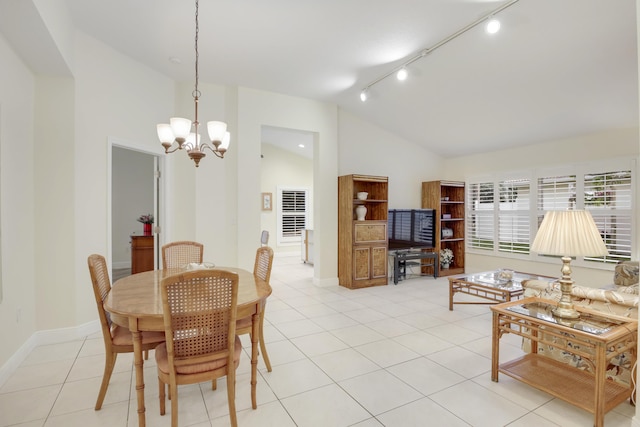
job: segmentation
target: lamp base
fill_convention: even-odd
[[[575,309],[571,308],[561,307],[559,306],[552,310],[553,315],[564,319],[577,319],[581,316],[580,315]]]
[[[561,297],[556,308],[551,311],[555,316],[566,319],[576,319],[580,317],[580,314],[574,308],[571,298],[571,293],[574,281],[571,278],[570,257],[562,257],[563,265],[561,270],[562,276],[560,280],[559,279],[561,290]]]

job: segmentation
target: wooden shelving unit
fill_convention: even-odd
[[[438,253],[440,249],[448,248],[452,250],[454,257],[453,262],[448,269],[439,269],[438,276],[446,276],[465,273],[465,183],[456,181],[431,181],[422,183],[422,207],[436,210],[435,227],[435,249]],[[452,234],[443,234],[443,229],[452,230]]]
[[[387,251],[388,177],[361,175],[346,175],[338,178],[338,276],[340,285],[351,289],[382,285],[387,285]],[[368,209],[364,221],[358,221],[355,211],[357,207],[362,205]],[[358,192],[368,192],[367,200],[360,200],[356,197]]]

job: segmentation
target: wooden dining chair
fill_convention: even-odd
[[[204,246],[200,243],[192,241],[177,241],[166,244],[162,246],[162,259],[163,269],[170,268],[179,268],[191,263],[202,263]]]
[[[166,342],[158,346],[155,351],[159,383],[160,414],[165,415],[165,384],[169,385],[169,396],[171,400],[171,427],[178,427],[178,385],[199,383],[205,381],[212,381],[212,387],[218,377],[226,376],[229,411],[232,426],[237,426],[237,418],[235,406],[235,375],[239,362],[242,348],[240,340],[236,334],[238,287],[238,277],[236,273],[224,270],[191,270],[162,279],[161,291]]]
[[[256,278],[263,280],[265,285],[269,287],[268,295],[271,295],[271,288],[269,283],[273,261],[274,252],[272,248],[268,246],[263,246],[257,249],[256,254],[253,273]],[[258,314],[259,318],[259,338],[260,350],[265,364],[269,373],[272,369],[266,348],[263,331],[264,317],[266,305],[266,297],[260,300],[260,310]],[[238,320],[236,331],[237,335],[252,334],[252,317],[248,316]]]
[[[104,400],[117,357],[118,353],[134,353],[132,335],[129,329],[113,324],[109,313],[104,310],[104,301],[111,289],[111,285],[105,258],[101,255],[93,254],[88,257],[88,265],[100,321],[105,349],[105,364],[102,382],[94,410],[100,410]],[[149,357],[147,352],[166,340],[163,332],[142,332],[142,348]]]

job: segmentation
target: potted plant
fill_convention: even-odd
[[[448,248],[443,248],[445,249],[441,249],[439,254],[440,256],[440,264],[442,269],[448,269],[454,257],[452,250]]]
[[[152,214],[145,214],[147,215],[142,215],[136,220],[139,222],[143,223],[143,230],[145,235],[149,235],[152,234],[152,225],[154,222],[154,218]]]

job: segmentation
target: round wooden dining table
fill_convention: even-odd
[[[185,272],[185,268],[171,268],[161,270],[156,270],[139,273],[119,279],[113,285],[111,290],[104,303],[105,310],[110,313],[112,321],[121,326],[129,328],[132,334],[134,351],[134,363],[136,374],[136,385],[139,427],[146,426],[145,415],[144,392],[143,359],[141,341],[141,331],[164,331],[164,326],[162,302],[160,287],[162,279]],[[269,284],[245,270],[233,267],[215,267],[237,273],[239,277],[237,313],[237,319],[252,316],[251,385],[252,408],[257,409],[256,394],[258,352],[258,345],[260,314],[264,307],[264,302],[271,292]]]

